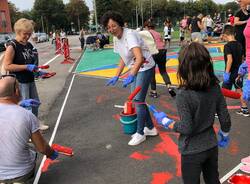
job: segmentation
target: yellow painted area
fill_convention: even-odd
[[[173,66],[177,66],[179,63],[178,59],[169,59],[167,62],[166,66],[168,67]]]
[[[116,75],[117,69],[115,68],[111,69],[98,70],[94,71],[82,72],[79,74],[92,76],[105,77],[110,78]],[[129,68],[125,68],[123,72],[126,72],[128,69]]]
[[[174,85],[178,85],[177,76],[177,74],[175,73],[168,73],[168,74],[170,78],[171,83]],[[156,77],[156,82],[161,84],[165,84],[159,72],[158,74],[157,72]]]

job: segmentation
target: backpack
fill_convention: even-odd
[[[149,31],[145,30],[138,32],[140,36],[143,40],[144,42],[147,46],[151,55],[158,54],[159,52],[156,45],[155,41],[152,35]]]

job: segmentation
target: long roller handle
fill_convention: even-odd
[[[139,86],[129,95],[128,100],[131,101],[132,101],[135,96],[140,92],[141,88],[141,86]]]

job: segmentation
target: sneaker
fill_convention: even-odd
[[[250,156],[246,157],[242,159],[241,160],[242,165],[243,164],[250,165]]]
[[[144,127],[144,135],[147,136],[157,136],[158,134],[158,132],[156,128],[154,127],[151,129],[147,128],[149,127]]]
[[[140,133],[135,133],[131,140],[128,142],[128,145],[133,146],[135,146],[141,143],[146,140],[146,136],[144,135],[138,134]]]
[[[250,116],[248,109],[249,108],[241,108],[240,110],[236,112],[237,114],[242,115],[246,117]]]
[[[169,88],[168,87],[168,91],[171,96],[171,97],[175,97],[176,95],[175,91],[173,90],[175,89]]]
[[[45,131],[45,130],[49,129],[49,126],[44,124],[40,122],[40,123],[39,127],[41,131]]]
[[[240,170],[246,173],[250,173],[250,165],[244,165],[240,167]]]
[[[154,92],[150,91],[150,97],[154,98],[158,98],[158,96],[157,92]]]
[[[214,117],[218,119],[218,114],[216,112],[214,116],[216,116]]]

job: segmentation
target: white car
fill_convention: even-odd
[[[32,37],[35,42],[39,43],[40,42],[44,42],[49,41],[49,36],[45,33],[34,33],[33,37]]]

